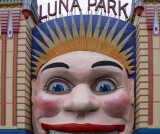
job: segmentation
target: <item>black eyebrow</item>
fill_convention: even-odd
[[[48,65],[44,68],[43,69],[41,72],[45,70],[50,68],[63,67],[69,69],[69,66],[67,64],[60,62],[55,62],[57,63],[53,63]]]
[[[118,64],[114,62],[110,61],[99,61],[95,63],[91,66],[93,68],[101,66],[114,66],[120,68],[122,70],[124,69]]]

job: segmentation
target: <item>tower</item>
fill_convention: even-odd
[[[7,133],[18,134],[16,133],[27,134],[32,134],[31,115],[31,100],[30,96],[31,96],[30,84],[31,80],[30,73],[30,62],[31,52],[32,28],[38,23],[37,2],[36,0],[0,0],[0,19],[1,27],[0,32],[1,30],[0,39],[0,110],[0,133],[6,134]]]
[[[135,134],[149,134],[160,133],[160,90],[159,92],[160,84],[160,37],[159,30],[160,8],[160,4],[159,0],[153,0],[155,1],[147,0],[133,0],[132,2],[131,21],[136,27],[136,68],[137,66],[136,75],[136,94],[135,101],[136,99],[135,112]]]

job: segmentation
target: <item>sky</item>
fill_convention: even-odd
[[[50,9],[51,13],[53,13],[55,9],[54,6],[55,0],[37,0],[38,4],[38,8],[41,4],[42,6],[42,15],[48,15],[48,4],[49,2],[51,7]],[[88,0],[78,0],[79,3],[81,8],[82,8],[82,14],[88,14],[88,11],[87,12],[88,6]],[[128,3],[129,5],[127,7],[126,12],[127,10],[127,14],[129,17],[131,10],[131,6],[132,0],[120,0],[121,1],[121,5],[125,5],[123,4]],[[111,9],[111,11],[109,15],[108,14],[108,13],[105,14],[102,9],[102,15],[115,17],[118,18],[120,17],[117,15],[116,17],[114,14]],[[92,10],[92,12],[93,16],[95,14],[101,14],[101,10],[98,11],[100,12],[95,12],[95,7],[91,7],[91,10],[89,13],[90,15]],[[73,10],[73,14],[75,15],[79,15],[80,14],[77,7]],[[57,17],[58,18],[62,16],[58,14],[56,15],[58,16],[52,17],[48,17],[48,20],[52,19]],[[62,12],[63,16],[67,16],[67,14],[63,8],[63,5],[62,8]],[[73,0],[68,0],[69,2],[69,10],[71,9],[71,7]],[[118,13],[118,6],[119,8],[118,2],[119,0],[115,0],[117,4],[116,7],[116,12]],[[107,9],[108,1],[109,0],[105,0],[106,7],[107,13],[108,11],[108,7]],[[122,20],[126,20],[124,15],[122,11],[122,16],[120,18]],[[91,3],[94,3],[95,0],[90,0]],[[58,7],[57,10],[58,10],[57,13],[59,12],[59,6],[56,7]],[[57,4],[59,4],[59,0],[57,0]],[[98,4],[100,0],[97,0],[97,4]],[[69,12],[68,15],[71,15],[71,13]],[[64,2],[67,0],[63,0]],[[112,6],[112,1],[111,4]],[[39,13],[39,10],[38,11]]]

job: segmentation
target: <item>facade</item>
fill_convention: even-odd
[[[0,115],[0,133],[16,133],[14,134],[21,133],[32,133],[31,116],[31,104],[30,100],[31,92],[30,81],[31,83],[30,67],[31,61],[30,63],[31,54],[32,28],[37,24],[38,20],[37,10],[36,9],[33,2],[29,6],[27,13],[27,8],[28,4],[27,1],[18,0],[17,2],[13,0],[8,1],[0,1],[0,17],[1,25],[0,48],[0,63],[1,61],[0,74],[1,79],[0,85],[1,89],[0,96],[0,108],[1,106]],[[8,27],[10,19],[10,13],[12,13],[13,34],[9,39],[8,34]],[[26,19],[28,13],[31,15]],[[24,14],[23,13],[26,9],[26,11]],[[26,13],[25,17],[24,15]]]
[[[0,0],[0,64],[0,110],[0,133],[5,134],[9,133],[22,134],[32,134],[33,132],[32,128],[31,111],[31,66],[32,28],[38,24],[39,17],[37,11],[37,1],[23,0],[16,0],[18,1],[10,0],[11,1],[4,0]],[[159,31],[160,21],[160,0],[133,0],[132,5],[132,9],[130,18],[130,22],[136,27],[136,78],[135,101],[135,115],[134,134],[156,134],[160,133],[160,90],[159,92],[160,84],[160,35]],[[12,23],[10,20],[11,14],[12,12]],[[7,28],[11,25],[11,29]]]
[[[158,29],[155,28],[155,20],[156,16],[155,14],[157,10],[158,28],[159,26],[159,10],[159,1],[144,0],[144,2],[140,1],[140,2],[135,0],[134,2],[133,0],[133,5],[137,5],[137,9],[134,9],[135,12],[132,15],[131,21],[136,27],[136,68],[137,66],[136,75],[136,95],[135,100],[136,98],[135,111],[135,125],[136,133],[155,133],[160,131],[155,130],[160,128],[160,120],[159,116],[160,108],[160,94],[159,87],[160,87],[159,83],[160,77],[159,78],[160,60],[160,52],[159,48],[160,44],[159,39],[159,33],[157,34],[154,32]]]

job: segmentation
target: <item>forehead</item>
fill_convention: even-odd
[[[114,62],[118,64],[124,69],[125,69],[123,65],[121,63],[114,59],[110,57],[96,52],[84,51],[74,51],[76,52],[72,52],[62,55],[58,56],[52,59],[46,63],[41,67],[40,71],[48,65],[56,62],[62,62],[68,65],[69,65],[70,69],[75,68],[75,67],[78,68],[89,68],[87,67],[91,68],[91,67],[95,62],[102,61],[110,61]]]

